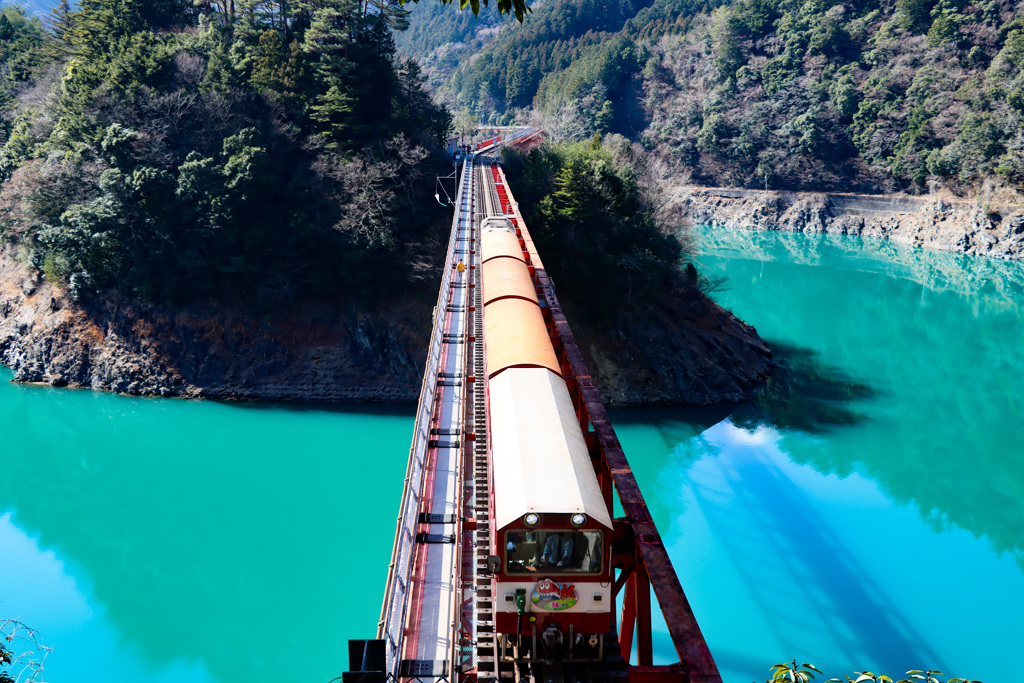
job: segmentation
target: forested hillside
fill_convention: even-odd
[[[528,153],[515,150],[506,151],[504,158],[513,193],[526,211],[526,219],[549,272],[559,284],[559,295],[591,324],[607,323],[621,312],[668,295],[690,302],[699,300],[702,287],[693,265],[689,265],[685,278],[681,272],[690,254],[666,226],[659,223],[646,167],[631,156],[632,147],[620,137],[609,141],[545,146]]]
[[[445,81],[440,94],[453,102],[453,107],[473,109],[482,120],[505,123],[516,111],[533,106],[550,109],[572,102],[574,107],[582,105],[589,120],[600,119],[597,129],[608,128],[614,115],[614,103],[627,97],[631,79],[642,65],[632,39],[634,35],[649,38],[672,26],[679,12],[678,0],[622,0],[556,0],[538,5],[522,24],[485,18],[482,28],[469,23],[468,29],[448,42],[440,42],[450,34],[442,28],[444,17],[434,12],[413,10],[410,31],[402,38],[403,53],[417,58],[421,63],[440,70],[433,82]],[[456,63],[449,55],[464,57]],[[628,107],[621,105],[619,111],[625,113]],[[708,7],[703,1],[696,8]]]
[[[435,89],[441,85],[463,57],[469,58],[496,36],[501,26],[511,26],[512,22],[508,16],[500,17],[493,5],[482,7],[477,15],[468,10],[456,11],[450,6],[428,0],[406,4],[405,9],[409,12],[408,28],[395,34],[399,58],[413,58],[420,64],[430,86]]]
[[[598,132],[620,132],[637,140],[698,182],[728,186],[875,191],[926,191],[931,180],[950,188],[975,191],[991,180],[1019,187],[1024,180],[1024,78],[1024,5],[1013,0],[743,0],[722,6],[694,0],[556,0],[535,10],[522,27],[510,26],[450,74],[442,90],[459,106],[475,110],[482,119],[506,120],[528,108],[545,114],[544,120],[557,136],[582,138]]]
[[[445,215],[432,199],[434,184],[428,159],[451,125],[448,112],[430,102],[417,64],[396,59],[391,27],[402,22],[405,14],[387,2],[235,0],[231,3],[179,0],[63,0],[43,20],[7,6],[0,16],[0,179],[3,183],[0,242],[79,298],[112,287],[150,299],[184,301],[212,298],[266,307],[307,295],[328,295],[362,287],[362,279],[373,273],[379,284],[399,286],[417,279],[417,268],[425,265],[425,224]]]
[[[994,0],[973,5],[951,1],[898,0],[894,5],[876,2],[856,4],[807,1],[796,7],[756,0],[749,0],[705,18],[685,36],[669,38],[654,47],[644,73],[648,112],[653,116],[648,138],[709,180],[745,186],[802,186],[810,188],[922,189],[930,178],[952,185],[976,186],[988,178],[1002,179],[1018,187],[1024,179],[1024,140],[1022,136],[1024,41],[1024,16],[1010,0]]]

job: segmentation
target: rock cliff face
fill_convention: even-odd
[[[61,292],[38,279],[9,257],[0,254],[0,360],[14,371],[16,381],[98,389],[133,395],[317,401],[405,401],[415,399],[419,392],[430,312],[407,301],[374,313],[324,305],[307,306],[269,320],[215,307],[178,309],[140,304],[115,296],[95,306],[83,307],[69,301]]]
[[[768,192],[690,187],[666,187],[668,196],[673,197],[666,209],[674,220],[699,224],[720,225],[751,229],[838,233],[885,239],[910,246],[1004,259],[1024,259],[1024,206],[1012,204],[991,204],[984,208],[976,202],[928,198],[806,193]]]
[[[609,405],[689,404],[700,405],[742,401],[754,389],[764,382],[775,367],[770,350],[754,329],[708,299],[688,303],[676,301],[652,303],[652,309],[625,314],[613,321],[603,321],[600,326],[572,323],[577,340],[596,384]],[[572,321],[571,311],[566,311]]]
[[[16,381],[105,390],[132,395],[311,401],[413,401],[419,393],[430,327],[431,301],[398,300],[375,312],[328,304],[306,305],[266,319],[213,306],[181,309],[143,304],[116,296],[94,305],[80,306],[0,251],[0,361],[14,371]],[[611,405],[677,402],[703,404],[742,400],[746,391],[763,381],[773,367],[769,351],[754,330],[715,305],[703,301],[685,306],[662,305],[655,315],[636,314],[596,331],[574,325],[598,386]]]

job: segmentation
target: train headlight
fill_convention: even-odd
[[[579,527],[585,524],[587,520],[586,515],[581,513],[578,513],[571,516],[571,522],[574,526]]]
[[[540,519],[539,515],[536,513],[529,513],[524,516],[523,520],[526,525],[531,527],[535,526],[539,523]]]

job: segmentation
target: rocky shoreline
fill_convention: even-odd
[[[15,373],[14,381],[100,390],[132,395],[255,400],[335,401],[411,401],[418,395],[423,365],[420,347],[425,346],[429,313],[398,306],[374,315],[346,307],[336,311],[325,305],[311,305],[269,319],[212,306],[180,309],[144,304],[115,295],[89,306],[80,306],[7,255],[0,255],[0,361]]]
[[[993,258],[1018,260],[1024,258],[1024,205],[1011,203],[984,203],[953,198],[949,196],[925,197],[860,195],[746,190],[698,187],[667,183],[662,189],[670,199],[663,209],[669,220],[684,224],[718,225],[748,229],[856,235],[889,240],[910,246]]]
[[[667,405],[678,404],[703,406],[744,401],[767,380],[775,366],[770,349],[753,328],[709,300],[689,311],[675,306],[660,306],[649,314],[624,316],[618,324],[597,330],[581,325],[574,326],[585,360],[606,403],[612,406]]]
[[[262,317],[216,306],[177,308],[140,303],[115,294],[85,307],[70,301],[66,294],[23,266],[8,253],[0,252],[0,361],[14,372],[14,381],[99,390],[141,396],[318,402],[413,402],[419,394],[429,333],[431,302],[403,298],[375,311],[325,302],[289,307],[288,311]],[[595,380],[610,406],[667,403],[709,404],[740,401],[774,369],[770,350],[751,328],[711,302],[703,301],[699,305],[662,303],[657,311],[629,316],[596,332],[580,326],[576,331]]]

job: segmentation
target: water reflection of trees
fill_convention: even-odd
[[[650,511],[664,537],[670,537],[679,532],[677,525],[684,507],[680,492],[685,472],[695,460],[709,453],[711,447],[701,435],[709,428],[727,418],[735,408],[734,403],[716,406],[650,406],[630,408],[615,408],[609,412],[633,472],[642,490]]]
[[[926,250],[885,240],[819,233],[812,234],[699,227],[694,228],[702,253],[719,254],[742,253],[745,259],[768,261],[782,260],[796,264],[850,267],[889,275],[917,282],[929,293],[952,292],[990,310],[1024,311],[1024,263]]]
[[[645,429],[652,429],[667,452],[730,416],[736,408],[735,404],[721,404],[709,406],[695,406],[673,405],[633,407],[621,407],[610,410],[613,424],[619,429],[629,429],[638,425]]]
[[[957,409],[978,399],[963,391],[937,389],[911,406],[925,412],[911,416],[905,413],[888,414],[870,403],[879,393],[870,385],[823,361],[815,352],[775,342],[771,344],[779,367],[765,387],[731,416],[731,422],[752,432],[760,425],[770,425],[784,434],[781,446],[795,460],[843,476],[857,470],[874,479],[891,499],[902,504],[916,504],[924,521],[937,531],[957,525],[978,537],[988,536],[997,552],[1011,552],[1024,569],[1024,464],[1019,455],[1005,450],[1006,436],[997,429],[1015,429],[1004,418],[971,423],[971,413]],[[824,442],[816,436],[835,431],[837,436]],[[884,424],[870,425],[876,418]],[[866,426],[853,432],[842,430]]]
[[[743,304],[753,324],[770,337],[803,340],[824,354],[821,358],[775,344],[782,369],[749,408],[739,411],[732,420],[747,427],[761,423],[775,425],[783,435],[779,445],[794,459],[842,475],[856,470],[873,479],[894,502],[917,505],[923,518],[936,529],[954,525],[990,540],[995,550],[1014,553],[1024,567],[1024,460],[1018,430],[1024,410],[1024,336],[1024,263],[921,250],[889,242],[836,235],[819,235],[697,228],[706,260],[737,283],[752,282],[755,286],[731,292],[730,299]]]
[[[837,426],[852,425],[868,418],[853,406],[853,402],[871,398],[875,392],[870,386],[851,377],[840,368],[826,363],[816,352],[780,342],[770,342],[777,368],[768,381],[752,398],[751,402],[743,406],[732,415],[732,422],[738,426],[751,430],[766,422],[778,429],[796,429],[814,433],[822,432]]]
[[[1019,565],[1024,568],[1024,461],[1017,432],[1024,404],[1019,378],[1024,377],[1024,355],[1018,346],[1007,345],[1011,313],[964,319],[963,311],[944,307],[911,322],[902,319],[898,309],[879,311],[872,321],[879,334],[873,340],[889,339],[885,347],[870,350],[858,345],[857,358],[871,358],[871,381],[853,377],[808,351],[774,344],[780,369],[765,388],[731,418],[734,423],[751,430],[761,423],[773,426],[783,434],[780,446],[796,461],[844,476],[856,470],[876,481],[888,497],[900,504],[916,504],[924,521],[937,530],[955,526],[989,539],[996,551],[1013,553]],[[963,334],[950,334],[959,327]]]

